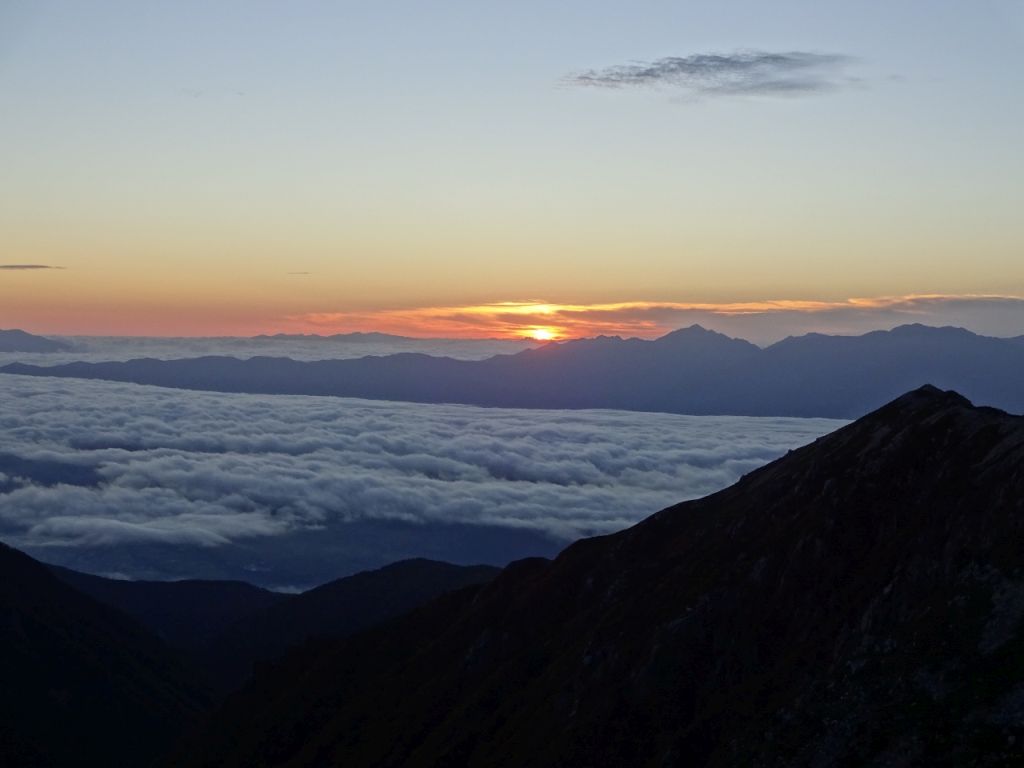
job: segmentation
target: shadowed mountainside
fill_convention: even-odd
[[[131,618],[95,601],[58,580],[46,566],[11,548],[0,546],[0,765],[44,767],[83,766],[146,766],[170,746],[210,703],[208,696],[170,650]]]
[[[171,581],[132,581],[106,578],[51,565],[50,568],[59,579],[96,600],[132,616],[172,647],[191,651],[209,643],[242,618],[263,611],[292,596],[273,592],[238,581],[193,580]]]
[[[300,362],[284,358],[256,357],[244,360],[228,357],[208,357],[166,361],[151,359],[102,363],[76,363],[47,367],[18,363],[5,366],[0,373],[114,380],[179,388],[248,393],[326,395],[420,402],[537,408],[607,408],[675,413],[855,418],[925,381],[962,392],[976,401],[1016,412],[1024,411],[1024,346],[1015,340],[979,336],[962,329],[912,325],[850,337],[813,334],[790,338],[764,349],[693,325],[653,341],[604,337],[548,345],[516,354],[471,361],[407,353],[378,357]]]
[[[501,570],[490,566],[461,566],[416,558],[333,581],[240,618],[200,650],[197,657],[219,690],[231,690],[242,684],[249,675],[254,665],[279,658],[289,650],[316,638],[346,636],[406,613],[446,593],[491,581]]]
[[[134,617],[174,648],[184,651],[218,691],[230,691],[245,682],[255,664],[276,659],[293,647],[301,646],[312,638],[341,637],[401,615],[445,593],[492,580],[501,570],[490,566],[462,566],[416,558],[339,579],[299,594],[274,593],[242,582],[189,580],[165,582],[112,580],[50,565],[58,578],[95,599]]]
[[[488,585],[456,592],[398,620],[339,642],[310,645],[264,671],[220,713],[199,743],[176,766],[563,766],[708,765],[712,766],[941,765],[1015,765],[1024,760],[1024,549],[1024,419],[973,405],[957,394],[925,386],[743,478],[727,490],[670,508],[621,533],[577,542],[552,561],[521,561]]]

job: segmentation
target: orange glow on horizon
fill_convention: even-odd
[[[773,300],[727,303],[639,301],[585,304],[563,304],[541,301],[508,301],[477,305],[422,307],[356,312],[323,312],[289,316],[286,321],[291,330],[324,334],[375,331],[424,338],[463,338],[532,339],[538,341],[555,341],[601,335],[611,335],[654,338],[683,326],[707,320],[763,315],[768,316],[784,314],[815,315],[838,311],[868,314],[875,310],[897,309],[913,322],[913,316],[940,302],[966,299],[989,300],[1020,300],[1012,296],[923,294],[891,297],[853,298],[837,301],[803,300]]]
[[[829,324],[829,316],[869,318],[890,311],[903,322],[915,322],[945,302],[968,301],[1023,301],[1022,297],[990,294],[927,294],[834,300],[789,299],[722,303],[701,302],[635,301],[582,304],[563,304],[539,300],[505,301],[481,304],[358,309],[350,311],[294,311],[294,299],[260,307],[237,303],[202,303],[186,312],[170,301],[156,305],[136,302],[76,304],[68,300],[58,308],[37,305],[28,294],[16,295],[0,309],[0,327],[21,327],[32,332],[60,335],[219,336],[248,336],[279,333],[333,334],[378,332],[420,338],[483,338],[548,342],[602,335],[653,338],[694,323],[729,328],[729,321],[746,317],[758,324],[760,318],[821,318],[815,325]]]

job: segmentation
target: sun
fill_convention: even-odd
[[[534,340],[539,341],[551,341],[556,338],[556,334],[552,329],[546,328],[533,328],[528,330],[528,336]]]

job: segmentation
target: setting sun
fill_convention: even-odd
[[[533,328],[528,331],[528,337],[538,341],[551,341],[556,339],[556,333],[552,329],[546,328]]]

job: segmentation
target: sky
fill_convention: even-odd
[[[416,336],[561,338],[598,333],[653,336],[696,318],[727,330],[744,317],[753,328],[845,331],[889,326],[908,317],[1008,336],[1024,331],[1024,156],[1019,135],[1024,116],[1024,1],[900,0],[884,3],[725,0],[700,2],[329,2],[265,0],[153,3],[104,0],[3,0],[0,14],[0,326],[54,334],[214,335],[382,330]]]

